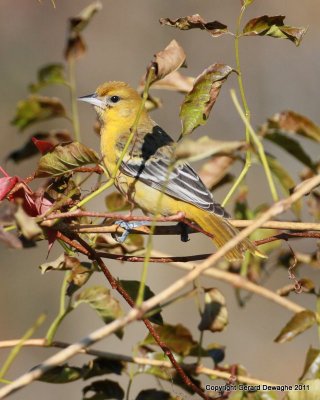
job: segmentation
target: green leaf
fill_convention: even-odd
[[[281,132],[279,133],[293,134],[301,136],[320,143],[320,127],[312,121],[306,117],[293,111],[282,111],[284,112],[277,113],[268,119],[267,123],[262,126],[259,133],[263,135],[275,133]]]
[[[138,395],[135,400],[178,400],[178,398],[176,397],[172,397],[170,393],[161,390],[153,389],[146,389],[148,390],[144,390],[140,391]]]
[[[264,136],[264,138],[272,142],[280,147],[286,151],[298,160],[311,169],[316,172],[316,168],[315,165],[309,156],[302,147],[299,142],[292,138],[279,132],[269,133]]]
[[[87,386],[83,388],[83,400],[105,400],[109,399],[116,400],[122,400],[124,397],[124,391],[118,383],[111,380],[106,379],[104,380],[96,381]],[[89,391],[94,393],[91,397],[86,396]]]
[[[223,330],[228,323],[228,312],[226,306],[225,299],[221,292],[217,288],[205,289],[205,307],[201,317],[201,320],[197,328],[201,331],[208,330],[212,332],[219,332]]]
[[[82,372],[81,368],[75,367],[71,367],[67,364],[63,364],[65,365],[55,367],[44,373],[38,380],[43,382],[59,384],[68,383],[72,382],[81,378],[82,376]]]
[[[88,364],[83,365],[82,369],[83,379],[86,380],[90,378],[107,374],[115,374],[120,375],[125,367],[125,365],[122,361],[116,360],[111,360],[101,357],[97,357],[96,359],[90,360]]]
[[[130,210],[131,209],[131,205],[121,193],[117,192],[112,192],[112,193],[106,196],[105,201],[107,208],[110,212],[115,212],[119,211]]]
[[[128,293],[133,300],[137,298],[140,285],[140,281],[130,280],[120,280],[120,284]],[[163,324],[163,320],[161,314],[161,308],[160,311],[154,314],[150,317],[147,318],[152,322],[156,324],[161,325]],[[150,298],[155,296],[155,293],[151,290],[149,286],[146,285],[145,287],[143,300],[145,301],[149,299]],[[157,305],[156,308],[160,307],[160,305]],[[152,309],[151,312],[152,314]]]
[[[275,38],[287,39],[293,42],[297,46],[300,44],[303,37],[307,30],[306,28],[302,27],[293,27],[284,25],[284,21],[285,17],[280,15],[276,16],[269,16],[265,15],[250,20],[245,26],[243,30],[243,34],[247,36],[253,36],[257,35],[262,36],[269,36]]]
[[[160,337],[161,340],[165,342],[168,347],[173,351],[178,354],[184,356],[188,355],[193,347],[197,344],[193,339],[191,334],[189,330],[180,324],[175,325],[163,324],[165,325],[155,327],[156,332]],[[143,340],[142,344],[145,345],[157,345],[157,344],[151,334],[149,333],[147,337]]]
[[[181,30],[199,29],[207,31],[211,36],[216,37],[226,34],[230,33],[228,30],[226,25],[218,21],[206,22],[198,13],[193,15],[179,18],[175,19],[165,18],[161,18],[159,21],[161,25],[165,25],[177,28]]]
[[[32,92],[36,92],[45,87],[49,85],[58,84],[66,84],[65,73],[63,64],[54,63],[52,64],[48,64],[41,68],[38,72],[38,81],[29,85],[29,90]]]
[[[276,337],[275,342],[282,343],[292,340],[294,337],[308,329],[316,323],[316,318],[315,313],[309,310],[304,310],[295,314],[281,331],[280,334]]]
[[[271,172],[276,177],[284,192],[287,196],[290,195],[292,190],[295,186],[296,185],[293,179],[277,159],[270,155],[266,155],[267,159]],[[298,201],[293,204],[292,209],[297,217],[300,218],[301,210],[301,201]]]
[[[22,100],[18,102],[15,116],[11,122],[11,124],[19,128],[20,131],[22,131],[26,128],[35,123],[58,117],[66,117],[66,112],[64,107],[58,98],[53,98],[37,95],[31,95],[26,100]]]
[[[175,149],[174,156],[175,160],[181,160],[191,162],[198,161],[211,156],[219,154],[220,155],[232,155],[238,151],[242,150],[246,147],[246,143],[242,141],[224,141],[212,140],[207,135],[196,140],[192,140],[188,138],[186,138],[180,141]]]
[[[307,354],[303,371],[301,376],[298,381],[301,381],[307,379],[319,379],[320,377],[320,350],[310,347]]]
[[[55,148],[44,155],[39,160],[35,174],[36,178],[60,176],[71,172],[75,169],[82,166],[90,164],[96,164],[99,162],[99,158],[96,152],[79,142],[70,142],[72,143],[59,144]]]
[[[36,240],[43,234],[42,230],[39,225],[35,222],[34,218],[33,218],[26,214],[26,213],[21,205],[20,203],[14,215],[16,223],[19,228],[19,229],[24,237],[29,240]]]
[[[223,64],[213,64],[202,72],[195,80],[193,88],[186,96],[180,110],[180,116],[182,123],[182,131],[181,135],[188,135],[199,126],[205,124],[220,92],[221,86],[233,70],[230,66]]]
[[[307,380],[299,384],[297,384],[298,388],[301,386],[302,390],[295,390],[295,389],[288,392],[287,395],[286,400],[317,400],[319,399],[320,387],[320,379],[316,379],[312,380]]]
[[[93,286],[82,291],[78,296],[76,301],[74,305],[75,308],[83,303],[87,304],[95,310],[103,321],[107,324],[119,318],[124,314],[118,301],[119,300],[114,299],[109,290],[102,286]],[[123,336],[123,330],[120,330],[115,333],[120,340]]]

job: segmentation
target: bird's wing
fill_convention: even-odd
[[[145,147],[144,152],[139,151],[135,146],[133,154],[125,157],[120,167],[120,171],[125,174],[140,180],[144,183],[175,198],[189,203],[209,212],[212,212],[223,217],[228,218],[229,216],[222,206],[215,202],[210,192],[205,186],[198,175],[188,163],[176,163],[172,168],[173,140],[160,128],[156,126],[152,133],[147,138],[148,144],[144,139],[143,146]],[[140,156],[143,152],[145,156]]]

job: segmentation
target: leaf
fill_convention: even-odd
[[[122,361],[116,360],[111,360],[101,357],[97,357],[96,359],[90,360],[88,364],[83,365],[82,369],[83,379],[86,380],[94,377],[112,373],[120,376],[125,366],[125,365]]]
[[[66,294],[70,296],[76,292],[76,291],[87,283],[95,269],[92,263],[80,262],[76,257],[72,257],[66,256],[67,257],[74,260],[74,263],[72,267],[71,272],[69,276],[68,281],[69,286],[68,286]],[[67,261],[67,264],[71,261]]]
[[[172,397],[170,393],[162,390],[152,389],[146,389],[148,390],[144,390],[140,391],[138,395],[135,400],[178,400],[178,398],[176,397]]]
[[[301,376],[298,381],[302,381],[306,379],[319,379],[320,377],[320,350],[315,348],[310,347],[308,350],[307,354],[303,371]]]
[[[176,40],[172,40],[167,47],[163,50],[159,52],[154,55],[154,59],[148,67],[148,72],[152,67],[154,70],[151,82],[155,82],[162,79],[167,75],[175,71],[184,65],[186,59],[186,55],[183,49]]]
[[[110,212],[115,212],[119,211],[130,210],[131,209],[131,205],[121,193],[117,192],[112,192],[112,193],[106,196],[105,201],[107,208]]]
[[[44,373],[38,380],[44,382],[58,384],[69,383],[79,379],[82,377],[82,373],[81,368],[75,367],[71,367],[67,364],[65,364],[61,366],[57,366]]]
[[[0,242],[4,243],[5,244],[10,248],[16,249],[20,249],[23,247],[22,244],[22,243],[16,236],[9,232],[4,231],[2,226],[0,226]]]
[[[247,36],[253,36],[257,35],[262,36],[269,36],[275,38],[288,39],[293,42],[298,47],[307,29],[303,27],[293,27],[284,25],[285,16],[277,15],[279,16],[271,16],[263,15],[263,16],[252,19],[246,24],[243,30],[243,34]]]
[[[99,162],[99,158],[96,152],[82,144],[78,142],[70,142],[72,143],[59,144],[51,151],[42,156],[39,161],[37,167],[35,174],[36,178],[48,177],[64,175],[64,174],[72,172],[76,168],[90,164],[96,164]]]
[[[208,356],[211,357],[214,362],[215,366],[216,365],[220,363],[224,360],[225,356],[225,346],[220,345],[215,343],[211,343],[213,344],[208,345],[205,350],[206,350]]]
[[[26,213],[21,205],[22,204],[19,204],[17,210],[14,215],[15,215],[15,217],[16,223],[23,236],[27,239],[32,241],[37,239],[43,234],[42,230],[39,225],[35,222],[34,218],[32,218],[28,215]]]
[[[58,117],[66,117],[66,112],[64,107],[58,98],[51,97],[53,98],[37,95],[30,95],[26,100],[22,100],[18,102],[15,116],[11,122],[11,124],[17,127],[21,131],[33,124],[39,122]]]
[[[177,28],[181,30],[199,29],[207,31],[211,36],[216,37],[220,36],[224,34],[231,34],[228,30],[226,25],[218,21],[206,22],[198,13],[193,15],[179,18],[175,19],[165,18],[161,18],[159,21],[161,25],[165,25]]]
[[[68,269],[66,266],[65,259],[65,254],[61,254],[56,260],[44,263],[39,266],[40,269],[42,274],[43,274],[48,271],[53,270],[64,270],[64,271]]]
[[[278,132],[283,133],[300,135],[301,136],[320,143],[320,127],[306,117],[293,111],[284,111],[273,115],[273,116],[267,120],[269,121],[261,127],[260,134],[264,135]]]
[[[6,176],[2,178],[0,178],[0,201],[6,198],[6,197],[14,187],[19,181],[19,179],[17,176],[9,177],[11,176]]]
[[[78,59],[86,51],[86,47],[80,34],[86,27],[90,22],[95,14],[102,9],[102,4],[99,0],[94,2],[86,7],[75,17],[69,18],[69,30],[66,48],[64,54],[66,60],[74,59]]]
[[[219,332],[223,330],[228,323],[228,312],[226,306],[225,299],[221,292],[217,288],[205,289],[205,307],[201,317],[201,320],[197,328],[201,331],[208,330],[212,332]]]
[[[288,391],[287,395],[286,400],[317,400],[319,399],[320,387],[320,379],[316,379],[312,380],[307,380],[301,383],[301,384],[297,384],[298,388],[301,385],[301,390],[292,390]]]
[[[210,159],[210,160],[203,164],[198,172],[198,174],[205,185],[211,191],[227,174],[231,167],[235,163],[235,158],[231,156],[218,156],[216,155]]]
[[[223,64],[213,64],[202,72],[196,79],[194,83],[193,88],[186,96],[180,110],[180,116],[182,123],[182,135],[187,135],[189,134],[200,125],[204,125],[209,116],[211,110],[219,94],[222,85],[233,70],[230,66]]]
[[[283,190],[286,195],[290,195],[295,186],[295,183],[289,174],[280,163],[278,160],[273,157],[269,155],[266,155],[267,159],[270,169],[272,173],[277,179]],[[300,218],[301,210],[301,201],[297,201],[292,205],[292,209],[295,214],[298,218]]]
[[[264,138],[272,142],[280,147],[286,151],[305,165],[314,171],[316,171],[315,165],[309,156],[302,147],[299,142],[292,138],[279,132],[265,134]]]
[[[207,135],[196,140],[192,140],[187,138],[179,142],[176,148],[175,147],[174,158],[177,160],[181,160],[191,162],[198,161],[216,154],[222,155],[231,154],[231,155],[237,151],[242,150],[246,147],[246,143],[242,141],[219,141],[210,139]]]
[[[193,85],[195,78],[181,74],[179,71],[174,71],[157,81],[152,84],[152,89],[156,89],[169,90],[177,91],[181,93],[187,93],[192,90]],[[139,90],[142,91],[144,86],[144,77],[139,86]]]
[[[191,350],[197,343],[193,339],[191,334],[189,330],[180,324],[175,325],[163,324],[165,325],[155,327],[155,331],[171,350],[180,355],[185,356],[189,354]],[[157,345],[157,344],[149,332],[147,337],[143,340],[142,344],[145,345]]]
[[[94,286],[84,290],[79,294],[75,303],[74,302],[74,307],[78,307],[82,303],[87,304],[95,310],[103,321],[107,324],[119,318],[124,314],[118,301],[119,300],[114,299],[110,292],[107,288],[100,286]],[[115,332],[116,336],[121,339],[123,336],[123,330],[118,330],[120,331]]]
[[[315,294],[315,285],[313,281],[307,278],[302,278],[300,279],[299,280],[299,284],[300,284],[302,288],[304,293],[308,293]],[[286,285],[281,288],[277,289],[276,293],[281,296],[288,296],[291,292],[295,292],[296,288],[294,284],[290,284]]]
[[[320,193],[319,193],[315,191],[312,192],[311,192],[307,201],[308,208],[309,214],[313,216],[316,222],[320,220]]]
[[[124,391],[118,383],[108,379],[96,381],[87,386],[83,388],[83,400],[104,400],[108,399],[117,400],[122,400],[124,397]],[[85,395],[89,392],[94,392],[93,396],[88,397]]]
[[[38,78],[37,82],[29,85],[29,90],[34,93],[45,87],[49,85],[58,84],[66,84],[65,73],[63,64],[56,63],[52,63],[44,66],[38,72]]]
[[[304,310],[295,314],[281,331],[279,335],[276,337],[275,342],[279,343],[283,343],[292,340],[294,337],[308,329],[316,323],[316,318],[315,313],[309,310]]]
[[[120,280],[120,284],[128,293],[133,300],[137,298],[140,285],[140,281],[130,280]],[[161,325],[163,324],[163,320],[161,314],[161,308],[157,313],[153,314],[150,318],[148,315],[148,319],[152,322],[156,324]],[[155,294],[150,288],[147,284],[145,287],[143,300],[145,301],[155,296]],[[157,305],[156,308],[160,307],[160,305]],[[152,314],[152,309],[151,312]]]
[[[35,134],[24,143],[19,149],[15,150],[8,155],[7,158],[17,163],[33,156],[39,154],[39,150],[43,154],[49,151],[57,144],[63,142],[68,142],[71,140],[71,136],[66,132],[60,132],[53,134],[46,132],[40,132]]]

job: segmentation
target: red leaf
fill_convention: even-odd
[[[34,144],[41,153],[43,155],[47,153],[51,150],[52,150],[54,146],[51,142],[42,140],[39,140],[34,137],[32,137],[32,140]]]
[[[20,179],[16,176],[13,177],[7,176],[6,177],[0,178],[0,201],[4,199],[7,195],[13,188],[19,180]]]

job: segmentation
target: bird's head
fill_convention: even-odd
[[[125,119],[128,121],[134,120],[140,106],[142,100],[138,92],[125,83],[116,81],[110,81],[112,82],[107,82],[99,86],[96,90],[94,94],[89,95],[78,98],[78,100],[89,103],[93,105],[102,123],[105,123],[111,120],[123,121]]]

